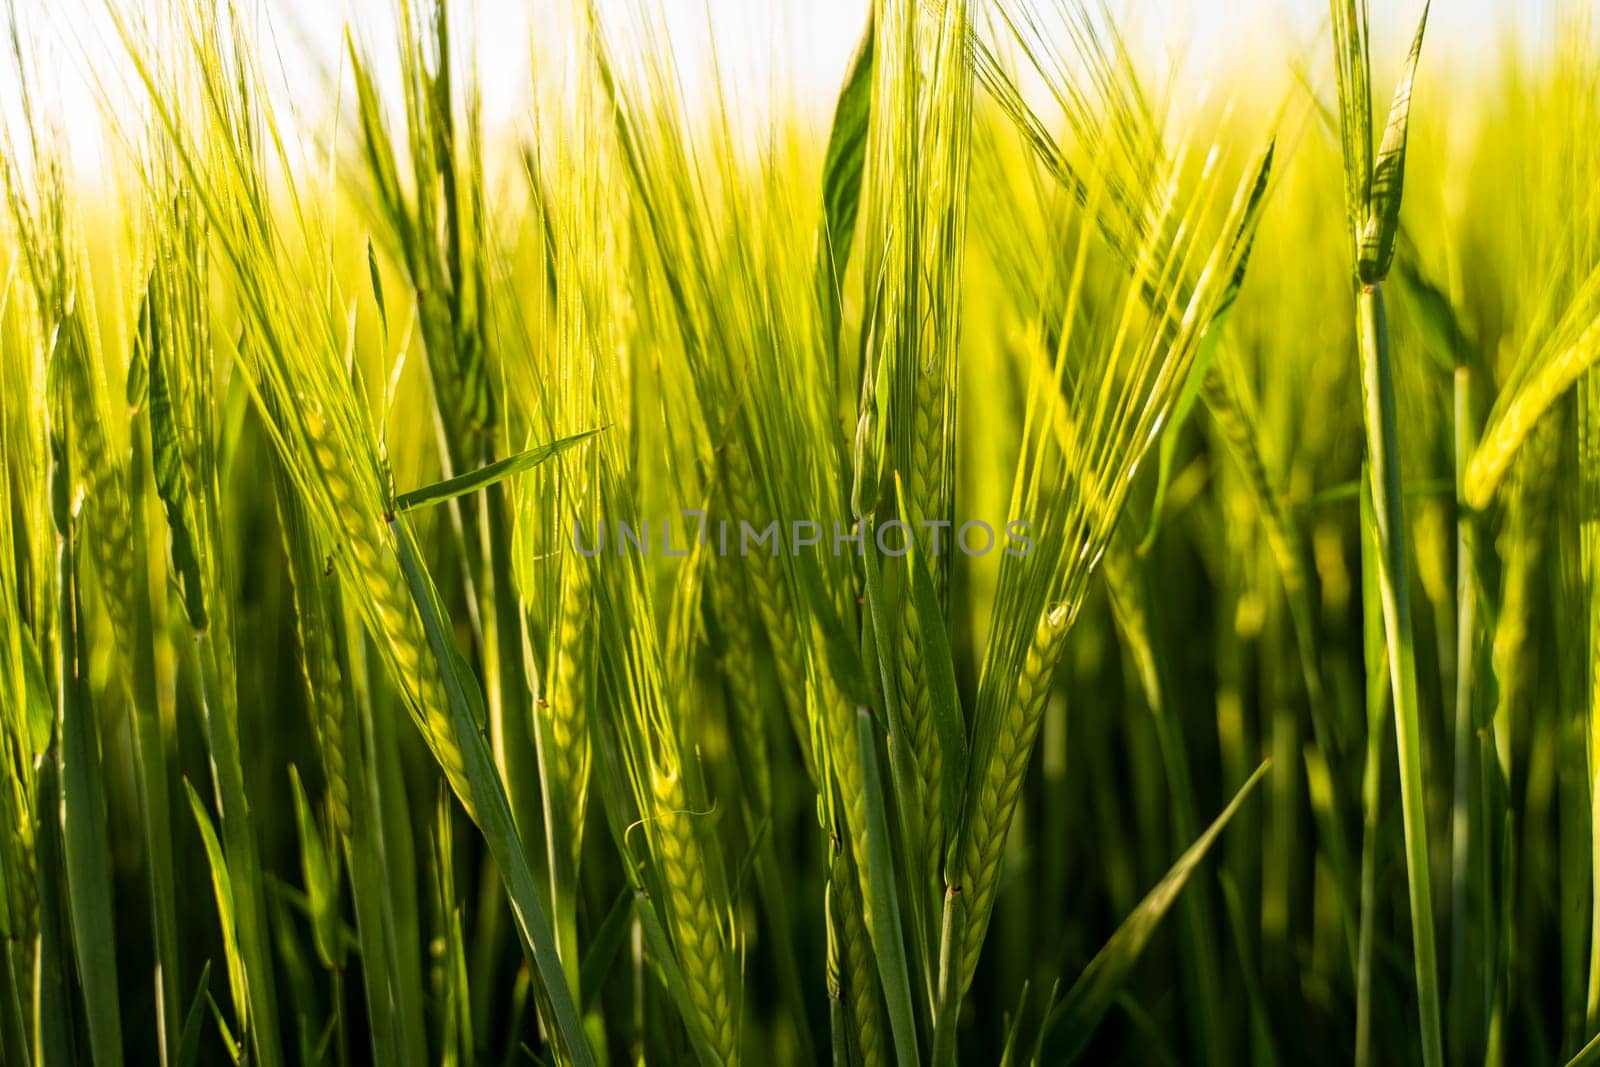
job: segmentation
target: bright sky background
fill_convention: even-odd
[[[815,104],[819,122],[825,122],[845,63],[862,26],[867,0],[658,0],[688,67],[708,67],[707,26],[717,41],[719,58],[742,93],[761,93],[774,55],[779,55],[803,100]],[[1151,55],[1187,55],[1189,69],[1205,73],[1241,63],[1285,63],[1325,44],[1326,0],[1108,0],[1114,10],[1128,13],[1118,24]],[[91,72],[115,72],[122,66],[121,47],[106,11],[107,3],[135,7],[146,0],[0,0],[17,5],[26,43],[35,50],[47,83],[42,87],[81,167],[93,168],[103,140],[99,98]],[[288,89],[309,112],[325,108],[323,68],[337,57],[346,20],[370,40],[383,42],[392,23],[392,0],[240,0],[264,13],[275,30]],[[525,88],[533,39],[533,12],[549,7],[550,0],[475,0],[486,117],[491,126],[515,122],[526,110]],[[1464,71],[1502,51],[1511,26],[1520,22],[1523,41],[1547,28],[1550,0],[1444,0],[1434,3],[1429,30],[1430,57]],[[1420,9],[1420,0],[1372,0],[1380,60],[1398,60]],[[0,118],[14,122],[20,104],[9,56],[0,65]],[[1045,7],[1068,0],[1039,0]]]

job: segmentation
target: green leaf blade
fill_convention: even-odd
[[[569,436],[544,445],[535,446],[472,471],[399,495],[394,502],[396,511],[404,512],[450,500],[488,487],[508,477],[534,468],[601,432],[602,427]]]
[[[1069,1063],[1078,1057],[1083,1051],[1154,932],[1218,838],[1270,766],[1270,761],[1261,763],[1204,833],[1191,845],[1113,934],[1046,1020],[1042,1036],[1046,1063]]]

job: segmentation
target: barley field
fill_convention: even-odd
[[[466,0],[362,0],[323,15],[333,46],[313,48],[290,0],[6,0],[0,108],[0,1065],[563,1064],[1600,1064],[1600,18],[1587,0],[1479,3],[1477,43],[1437,34],[1463,4],[1319,0],[1248,36],[1208,1],[1173,30],[1170,0],[538,1],[505,26]],[[717,29],[732,11],[759,28],[735,39]]]

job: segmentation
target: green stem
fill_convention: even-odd
[[[1477,1044],[1468,1045],[1466,1030],[1472,1019],[1485,1019],[1489,1007],[1487,998],[1480,999],[1474,1008],[1469,998],[1473,984],[1473,963],[1480,970],[1476,985],[1481,990],[1482,947],[1481,930],[1476,946],[1470,917],[1473,853],[1484,848],[1487,842],[1478,839],[1486,812],[1486,799],[1476,793],[1482,777],[1474,771],[1478,748],[1473,710],[1478,641],[1477,581],[1473,573],[1476,531],[1474,518],[1462,502],[1466,467],[1477,443],[1471,371],[1463,365],[1454,374],[1454,455],[1457,486],[1456,669],[1454,701],[1454,789],[1452,830],[1452,997],[1456,1004],[1452,1013],[1461,1021],[1455,1026],[1456,1054],[1465,1057]],[[1470,958],[1473,952],[1480,953],[1476,962]]]
[[[133,758],[145,840],[155,948],[158,1039],[162,1064],[172,1064],[182,1027],[184,1000],[180,978],[175,883],[166,744],[157,686],[154,625],[136,625],[131,636],[131,689],[134,707]],[[146,516],[143,504],[150,430],[148,419],[136,419],[133,427],[130,472],[130,526],[133,549],[134,619],[154,619],[148,562]]]
[[[1372,1062],[1372,1017],[1373,957],[1376,923],[1379,832],[1381,820],[1381,764],[1389,707],[1388,659],[1384,647],[1381,623],[1375,617],[1381,610],[1363,620],[1363,650],[1366,669],[1367,730],[1362,783],[1363,823],[1356,967],[1356,1029],[1354,1062],[1357,1067],[1368,1067]],[[1362,603],[1368,605],[1379,599],[1376,532],[1370,490],[1361,496],[1362,572]]]
[[[205,727],[220,818],[222,842],[235,900],[237,937],[245,972],[249,1038],[258,1064],[268,1067],[285,1062],[280,1049],[271,945],[267,924],[264,884],[243,774],[236,703],[223,688],[218,661],[218,649],[208,630],[195,633]]]
[[[83,1059],[79,1031],[75,1023],[72,999],[62,991],[71,990],[71,939],[59,814],[61,802],[58,744],[37,763],[37,806],[36,871],[38,894],[38,940],[32,996],[32,1024],[36,1057],[31,1061],[41,1067],[79,1064]]]
[[[911,986],[906,958],[886,812],[878,762],[876,736],[871,715],[864,707],[857,714],[864,787],[867,795],[866,850],[869,857],[869,931],[879,966],[897,1058],[902,1067],[919,1062],[913,1012]]]
[[[959,886],[953,886],[946,891],[941,930],[938,982],[938,1000],[931,1062],[936,1067],[952,1067],[956,1062],[956,1031],[961,1004],[960,975],[960,951],[965,941],[966,919],[965,899]]]
[[[1358,296],[1359,341],[1370,474],[1381,562],[1380,587],[1394,701],[1402,809],[1424,1067],[1441,1067],[1443,1060],[1422,761],[1422,746],[1410,604],[1406,530],[1402,496],[1394,387],[1384,302],[1379,284],[1363,287]]]
[[[361,729],[345,733],[346,757],[351,787],[351,833],[346,843],[346,865],[350,874],[353,907],[361,961],[362,985],[367,1010],[370,1053],[376,1062],[409,1067],[422,1064],[424,1049],[412,1047],[407,1040],[407,1028],[398,1017],[406,989],[397,968],[398,949],[388,869],[377,812],[384,801],[378,779],[370,764],[376,757],[371,717],[362,698],[361,705]],[[351,659],[359,652],[359,640]]]

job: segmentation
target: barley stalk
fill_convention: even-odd
[[[454,790],[469,813],[473,811],[473,798],[459,745],[455,737],[447,695],[436,659],[428,653],[428,642],[395,551],[380,537],[377,516],[367,514],[370,496],[361,492],[349,471],[346,455],[321,414],[308,407],[302,421],[315,466],[321,475],[344,536],[343,574],[349,585],[349,595],[360,598],[378,624],[384,652],[427,743]]]
[[[325,631],[313,625],[297,627],[304,661],[302,668],[312,703],[312,723],[328,789],[328,803],[335,832],[342,836],[350,831],[350,790],[345,754],[344,724],[340,696],[340,674],[334,649]],[[302,594],[296,593],[297,602]]]
[[[705,875],[706,859],[693,814],[689,812],[680,773],[657,770],[652,774],[655,808],[651,837],[655,843],[654,854],[671,897],[670,922],[690,1000],[698,1012],[712,1046],[725,1063],[738,1062],[739,1030],[731,988],[731,963],[724,917],[713,907]]]
[[[1030,642],[1014,691],[1006,698],[990,759],[977,765],[981,770],[968,803],[962,838],[959,882],[955,885],[966,897],[968,912],[960,987],[964,991],[969,987],[980,955],[995,895],[1004,845],[1048,694],[1051,678],[1062,653],[1068,618],[1066,609],[1057,605],[1041,617]]]
[[[913,854],[932,869],[937,868],[943,846],[944,829],[939,790],[942,770],[941,752],[933,726],[929,687],[922,657],[923,640],[921,618],[910,597],[902,598],[899,654],[897,658],[899,692],[920,795],[905,814],[920,840],[913,845]],[[942,568],[935,566],[934,574],[942,574]]]
[[[814,713],[821,716],[832,762],[830,766],[844,808],[845,830],[858,837],[865,836],[867,824],[867,801],[862,769],[862,751],[857,722],[857,707],[830,678],[823,676],[817,696]],[[865,856],[856,856],[852,865],[859,876],[863,912],[870,925],[867,861]]]
[[[729,697],[729,719],[740,744],[741,770],[758,805],[757,819],[771,812],[772,801],[771,757],[768,749],[765,710],[758,680],[756,651],[741,606],[747,602],[747,584],[727,567],[719,567],[713,576],[712,595],[719,626],[720,644],[719,666]]]
[[[126,643],[133,631],[133,542],[121,465],[108,444],[101,404],[92,383],[94,371],[77,311],[69,311],[59,327],[63,356],[74,365],[66,378],[75,432],[73,441],[78,458],[77,469],[85,484],[86,523],[93,534],[85,539],[95,563],[105,597],[106,610],[119,644]]]
[[[559,817],[566,821],[571,864],[576,867],[581,850],[590,770],[590,744],[587,718],[591,697],[589,679],[592,633],[589,619],[592,603],[589,591],[590,580],[582,560],[570,556],[562,561],[560,601],[551,688],[539,702],[537,713],[548,728],[555,772],[559,776],[567,808]]]
[[[810,769],[813,765],[810,736],[804,713],[804,695],[806,691],[805,651],[799,623],[779,561],[758,552],[747,560],[750,585],[767,635],[784,707],[788,713],[795,737]],[[755,523],[770,510],[761,504],[761,497],[748,457],[735,448],[723,452],[725,479],[730,505],[730,545],[739,534],[741,522]]]
[[[858,874],[846,848],[841,846],[836,854],[826,894],[826,908],[829,927],[829,964],[830,996],[846,1005],[852,1032],[863,1063],[875,1067],[889,1062],[884,1010],[879,998],[876,968],[861,900]]]
[[[350,833],[351,803],[343,709],[343,687],[329,592],[316,583],[328,578],[315,564],[310,531],[289,486],[280,480],[278,486],[279,508],[282,521],[285,554],[289,562],[297,635],[301,650],[301,671],[311,712],[310,716],[328,788],[328,804],[336,832],[342,838]]]
[[[1364,289],[1358,298],[1361,327],[1361,363],[1372,490],[1381,553],[1380,576],[1381,605],[1390,660],[1399,759],[1401,766],[1401,797],[1422,1031],[1421,1039],[1424,1062],[1433,1067],[1443,1061],[1429,859],[1412,625],[1407,585],[1406,534],[1395,427],[1395,402],[1382,291],[1376,285]]]

